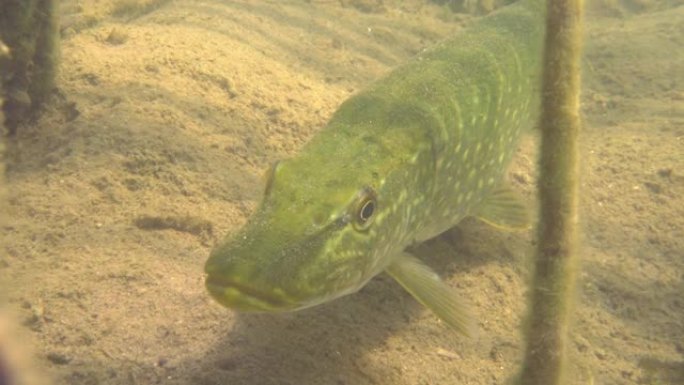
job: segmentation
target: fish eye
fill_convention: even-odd
[[[356,230],[361,231],[367,230],[370,226],[373,220],[375,213],[377,210],[377,202],[376,195],[373,189],[369,187],[365,187],[360,191],[358,200],[355,206],[354,219],[353,223]]]

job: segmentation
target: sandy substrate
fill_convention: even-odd
[[[27,347],[34,346],[35,360],[59,384],[473,384],[503,384],[518,368],[523,346],[520,334],[534,233],[502,233],[472,219],[418,248],[417,253],[474,303],[482,332],[472,341],[454,334],[387,277],[379,276],[357,294],[299,313],[276,315],[239,315],[217,305],[204,292],[202,267],[213,244],[242,225],[259,200],[262,189],[261,174],[275,160],[292,156],[325,122],[341,101],[423,48],[456,31],[469,19],[424,1],[173,1],[64,1],[61,90],[67,99],[8,142],[9,216],[1,233],[0,273],[9,309],[18,312]],[[575,326],[572,332],[572,384],[684,384],[684,6],[675,2],[622,1],[591,9],[587,22],[583,108],[586,127],[582,141],[582,188],[583,260]],[[536,137],[526,137],[511,170],[512,185],[533,202]]]

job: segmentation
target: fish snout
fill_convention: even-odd
[[[206,287],[212,298],[224,306],[238,311],[247,312],[262,312],[285,311],[297,308],[297,304],[289,300],[285,293],[281,290],[276,288],[267,289],[243,282],[238,278],[229,278],[214,274],[209,273],[205,282]]]

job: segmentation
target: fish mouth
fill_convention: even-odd
[[[205,282],[206,287],[212,297],[218,302],[224,306],[242,312],[270,312],[294,310],[298,308],[298,304],[291,301],[285,296],[285,293],[279,290],[269,292],[258,289],[235,280],[213,275],[208,275]]]

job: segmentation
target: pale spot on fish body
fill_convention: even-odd
[[[464,199],[464,197],[462,193],[460,194],[458,194],[457,197],[456,201],[458,205],[461,205],[463,203]]]
[[[419,156],[419,153],[415,154],[410,160],[409,163],[413,165],[414,164],[416,164]]]
[[[476,171],[474,168],[470,168],[468,173],[467,180],[470,183],[468,184],[473,183],[476,175]]]

